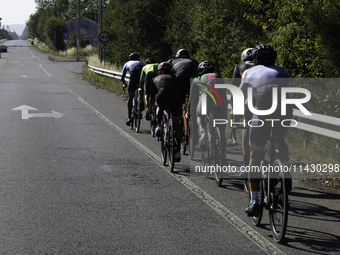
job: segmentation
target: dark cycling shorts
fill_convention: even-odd
[[[292,118],[292,113],[289,111],[287,111],[287,116],[282,116],[276,113],[268,116],[261,116],[253,114],[253,115],[250,121],[249,138],[250,146],[254,149],[263,151],[266,143],[270,135],[270,131],[273,124],[275,131],[275,137],[278,139],[283,139],[286,134],[290,128],[289,126]],[[269,121],[273,119],[277,121]],[[283,124],[283,126],[281,122],[284,120]]]
[[[156,101],[161,111],[163,111],[167,106],[169,107],[171,111],[173,116],[177,117],[182,115],[182,107],[178,98],[178,97],[177,93],[169,94],[170,93],[165,93],[163,89],[162,89],[157,93],[156,100]]]
[[[191,75],[182,75],[177,77],[179,84],[179,92],[182,104],[184,103],[187,95],[189,95],[190,91],[190,86],[192,77],[193,78],[195,78],[195,76]]]

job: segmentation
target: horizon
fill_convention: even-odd
[[[25,24],[1,24],[1,30],[4,26],[6,30],[7,26],[11,29],[11,32],[15,32],[18,36],[22,36],[22,34],[24,30],[27,25]]]

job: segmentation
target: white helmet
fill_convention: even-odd
[[[251,61],[253,61],[254,57],[253,59],[253,55],[252,53],[254,49],[255,48],[248,48],[242,52],[241,57],[242,62]]]

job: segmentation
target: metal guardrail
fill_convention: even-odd
[[[294,128],[313,133],[329,137],[335,139],[340,140],[340,118],[333,117],[316,113],[312,113],[312,115],[306,116],[299,110],[294,109],[293,114],[294,118],[298,124]],[[88,65],[91,71],[99,74],[117,79],[121,79],[121,72],[113,71],[95,67],[94,66]],[[126,77],[127,81],[129,78],[129,74],[127,74]],[[228,108],[231,109],[231,105],[229,103]],[[228,101],[230,98],[228,96]]]
[[[113,71],[100,68],[89,65],[88,64],[89,69],[94,72],[105,76],[111,77],[117,79],[121,79],[121,72]],[[129,80],[130,75],[128,74],[126,74],[126,80]]]

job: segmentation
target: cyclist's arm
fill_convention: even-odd
[[[127,87],[127,83],[125,79],[126,74],[128,70],[127,65],[126,67],[126,63],[123,68],[122,75],[121,76],[121,80],[124,86]]]

